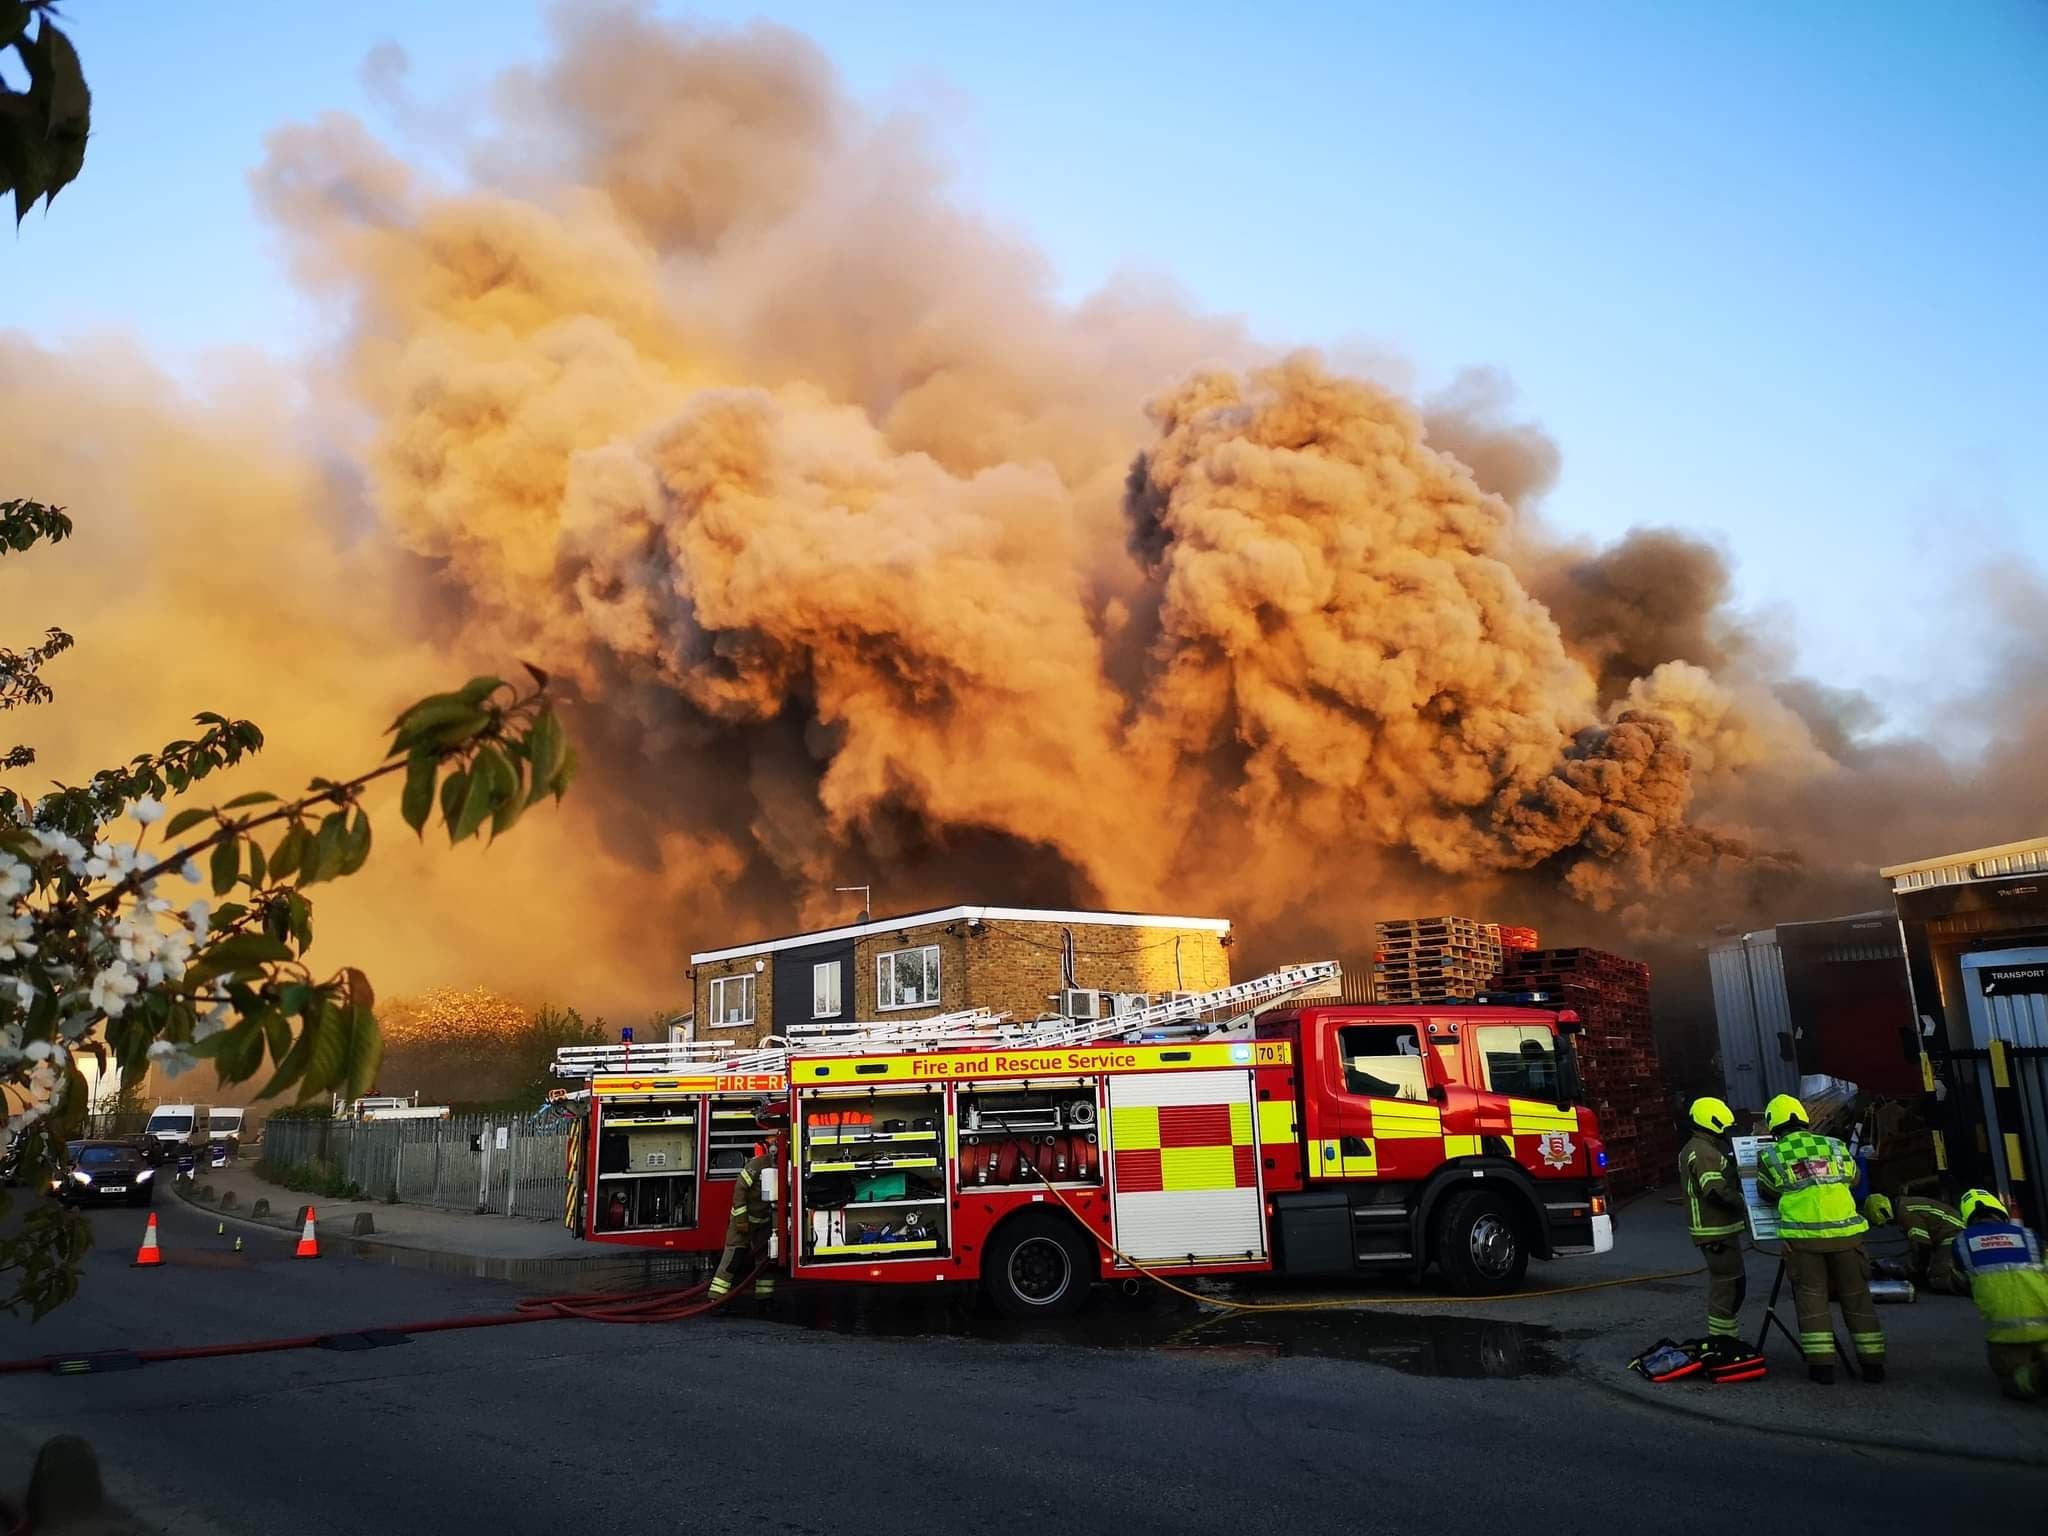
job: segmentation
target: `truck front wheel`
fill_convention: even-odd
[[[983,1284],[996,1308],[1008,1316],[1023,1318],[1062,1318],[1078,1312],[1088,1301],[1095,1267],[1093,1251],[1071,1223],[1048,1212],[1029,1210],[1004,1225],[984,1253]]]
[[[1497,1295],[1516,1290],[1524,1276],[1529,1258],[1528,1244],[1514,1209],[1500,1194],[1476,1188],[1455,1194],[1446,1201],[1435,1227],[1435,1255],[1449,1288],[1459,1295]]]

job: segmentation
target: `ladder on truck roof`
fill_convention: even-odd
[[[915,1020],[879,1023],[792,1025],[787,1038],[772,1036],[760,1045],[740,1048],[718,1041],[688,1041],[558,1047],[551,1071],[560,1078],[586,1078],[601,1073],[634,1072],[647,1073],[721,1071],[735,1074],[784,1072],[790,1055],[900,1048],[923,1044],[967,1044],[990,1038],[1006,1017],[981,1007]]]
[[[1058,1020],[1034,1026],[1004,1041],[1018,1048],[1061,1047],[1127,1038],[1147,1031],[1185,1024],[1203,1025],[1202,1033],[1218,1033],[1309,987],[1337,979],[1340,967],[1332,960],[1289,966],[1249,981],[1202,993],[1182,994],[1156,1004],[1093,1020]],[[1224,1018],[1205,1021],[1207,1015],[1226,1014]]]
[[[1060,1047],[1123,1039],[1152,1030],[1192,1025],[1196,1033],[1219,1033],[1307,988],[1334,980],[1341,974],[1335,961],[1321,961],[1287,967],[1251,980],[1204,992],[1178,994],[1158,1003],[1093,1020],[1052,1019],[1011,1025],[1002,1015],[978,1008],[901,1023],[793,1026],[786,1043],[735,1050],[718,1042],[662,1042],[643,1046],[613,1045],[561,1047],[552,1067],[556,1076],[586,1078],[605,1072],[715,1071],[736,1074],[785,1074],[792,1055],[910,1052],[991,1044],[1020,1048]]]

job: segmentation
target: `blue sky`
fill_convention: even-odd
[[[1076,296],[1123,268],[1171,275],[1200,307],[1239,314],[1271,342],[1368,345],[1407,357],[1426,389],[1475,364],[1504,370],[1564,451],[1564,477],[1547,510],[1560,526],[1606,538],[1644,521],[1711,533],[1731,552],[1743,603],[1774,615],[1806,670],[1876,691],[1908,723],[1929,717],[1958,674],[1928,652],[1985,622],[1967,598],[1983,560],[2048,562],[2048,506],[2039,459],[2048,439],[2048,4],[1635,6],[1041,5],[874,4],[700,5],[696,15],[781,20],[819,40],[863,98],[942,98],[965,197],[1042,243]],[[135,333],[176,363],[218,344],[290,350],[312,329],[249,205],[244,178],[276,123],[336,107],[379,119],[357,80],[362,55],[388,37],[409,50],[417,92],[429,101],[542,50],[540,10],[513,0],[166,6],[71,0],[68,21],[95,91],[96,129],[85,177],[5,248],[6,322],[49,340],[108,328]]]

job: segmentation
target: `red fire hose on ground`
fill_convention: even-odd
[[[765,1261],[737,1282],[725,1296],[707,1299],[709,1280],[687,1287],[668,1287],[629,1293],[588,1292],[527,1299],[510,1312],[436,1319],[380,1327],[206,1345],[126,1351],[80,1352],[0,1361],[0,1374],[37,1371],[61,1374],[85,1374],[104,1369],[123,1369],[136,1365],[317,1348],[344,1349],[372,1347],[410,1335],[560,1320],[575,1320],[630,1324],[674,1323],[711,1312],[749,1287],[765,1267]]]

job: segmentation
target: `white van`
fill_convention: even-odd
[[[245,1110],[239,1107],[212,1107],[207,1110],[209,1138],[214,1141],[230,1141],[239,1143],[243,1130]]]
[[[169,1145],[199,1147],[208,1141],[210,1122],[208,1107],[191,1104],[160,1104],[153,1109],[143,1133]]]

